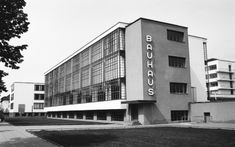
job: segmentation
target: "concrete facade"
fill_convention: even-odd
[[[190,73],[188,41],[187,28],[153,21],[144,19],[139,19],[139,20],[129,25],[126,29],[126,74],[127,96],[127,101],[130,101],[128,105],[138,105],[139,109],[139,121],[144,124],[161,123],[171,122],[171,111],[178,110],[188,110],[188,103],[192,101],[190,87]],[[154,77],[153,78],[154,82],[153,86],[148,86],[148,71],[150,70],[147,65],[148,59],[146,55],[147,51],[146,46],[147,48],[146,35],[150,35],[152,38],[151,46],[152,44],[153,65],[152,69],[154,73]],[[187,94],[170,94],[169,82],[182,82],[187,83]],[[170,55],[184,57],[186,58],[185,68],[180,69],[180,68],[169,67],[168,55]],[[182,43],[167,40],[167,30],[169,29],[184,32],[184,42]],[[154,95],[148,95],[148,89],[149,87],[153,88]],[[148,104],[143,103],[135,104],[135,101],[139,101],[143,100]],[[156,101],[156,103],[151,103],[147,103],[148,101]]]
[[[45,87],[43,83],[22,82],[14,82],[11,87],[10,100],[10,116],[26,116],[41,115],[41,114],[44,115],[44,89],[45,88],[37,90],[36,91],[35,86],[41,86]],[[37,98],[35,97],[35,95],[40,95],[43,97]]]
[[[191,116],[191,121],[196,122],[203,122],[207,121],[216,122],[235,122],[235,108],[234,110],[235,105],[235,101],[230,101],[226,102],[214,102],[196,103],[192,103],[190,104]]]

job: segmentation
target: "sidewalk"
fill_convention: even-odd
[[[18,127],[10,125],[9,124],[5,122],[1,122],[0,125],[0,147],[56,147],[56,146],[46,141],[31,134],[26,131],[24,127]]]

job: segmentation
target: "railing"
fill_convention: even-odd
[[[233,69],[229,71],[229,69],[227,68],[219,68],[218,67],[217,72],[223,72],[230,73],[234,73],[235,71],[234,69]]]

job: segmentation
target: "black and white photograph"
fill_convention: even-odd
[[[0,147],[224,147],[235,147],[235,44],[235,16],[235,0],[93,0],[0,0]]]

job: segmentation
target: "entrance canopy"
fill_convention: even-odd
[[[156,103],[156,100],[132,100],[130,101],[122,101],[121,104],[139,104],[152,103]]]

